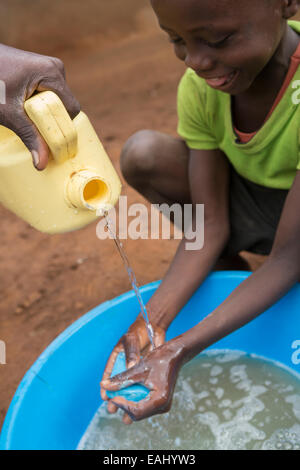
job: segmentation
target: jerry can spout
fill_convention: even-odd
[[[66,185],[65,196],[68,204],[75,208],[96,211],[98,207],[106,204],[111,198],[111,191],[108,182],[93,172],[88,170],[82,170],[73,173],[68,181]]]

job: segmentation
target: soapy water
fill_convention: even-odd
[[[154,334],[152,326],[149,320],[148,313],[139,290],[138,284],[133,270],[130,265],[128,258],[124,250],[123,245],[114,229],[112,222],[108,216],[108,212],[104,211],[102,214],[105,218],[106,222],[106,226],[111,236],[114,240],[120,255],[123,261],[129,277],[130,282],[137,298],[140,308],[142,314],[146,324],[147,333],[149,338],[150,343],[153,349],[155,348],[154,339]]]
[[[202,354],[183,367],[178,379],[171,410],[166,414],[155,416],[128,426],[122,423],[122,413],[119,409],[116,414],[108,414],[105,402],[100,407],[79,444],[78,450],[136,450],[140,449],[149,450],[279,450],[300,450],[300,376],[289,369],[277,363],[239,352],[217,350]]]

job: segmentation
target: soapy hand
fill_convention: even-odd
[[[49,149],[46,143],[32,122],[27,116],[23,107],[24,101],[31,97],[35,92],[49,90],[54,92],[60,97],[72,119],[80,112],[80,105],[68,87],[65,77],[64,65],[60,59],[24,51],[0,44],[0,78],[2,86],[1,89],[0,112],[0,124],[13,130],[21,139],[30,151],[32,155],[34,164],[38,170],[42,170],[47,166],[49,153]]]
[[[110,377],[117,357],[120,352],[125,352],[127,368],[131,368],[140,362],[141,356],[147,354],[147,352],[152,350],[148,335],[144,318],[140,315],[130,327],[128,331],[119,341],[113,350],[109,358],[104,371],[101,384],[101,396],[103,400],[108,400],[105,389],[102,387],[102,383],[108,380]],[[154,333],[154,342],[156,349],[163,344],[165,340],[165,331],[161,328],[151,322]],[[107,408],[110,413],[114,413],[117,411],[118,407],[111,399],[108,402]],[[129,424],[133,421],[126,412],[123,418],[124,423]]]
[[[131,420],[136,421],[147,418],[153,415],[168,412],[171,406],[173,394],[178,374],[184,358],[184,347],[175,339],[163,344],[160,347],[150,351],[134,366],[123,373],[102,381],[101,385],[104,389],[112,391],[120,390],[134,384],[140,384],[148,388],[150,392],[147,398],[138,402],[128,401],[123,397],[117,396],[110,400],[115,406],[124,410]]]

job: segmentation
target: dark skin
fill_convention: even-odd
[[[220,77],[235,77],[223,86],[223,90],[232,96],[232,108],[235,124],[241,131],[248,132],[257,130],[264,120],[283,82],[289,66],[289,61],[299,42],[299,37],[287,25],[286,20],[296,14],[299,2],[292,0],[239,0],[237,9],[237,0],[152,0],[152,4],[161,26],[167,31],[174,46],[176,55],[205,79],[218,79],[209,83],[213,86],[220,82]],[[182,365],[220,339],[254,319],[281,298],[300,279],[300,217],[297,209],[300,196],[300,172],[297,171],[283,210],[271,253],[266,262],[246,280],[239,285],[223,303],[195,327],[183,334],[151,350],[140,318],[130,327],[129,334],[122,337],[116,348],[125,350],[129,369],[124,373],[109,379],[116,354],[114,350],[107,364],[101,385],[101,397],[107,399],[105,390],[119,390],[126,386],[127,379],[142,384],[150,389],[149,399],[136,403],[127,401],[121,396],[108,401],[108,410],[113,413],[119,408],[125,411],[123,421],[128,424],[133,420],[139,420],[170,410],[176,378]],[[188,202],[205,204],[205,245],[201,251],[186,251],[183,239],[163,281],[147,305],[152,323],[161,343],[164,338],[164,333],[172,321],[216,264],[229,238],[228,196],[229,192],[227,157],[219,150],[191,150],[188,155],[186,167],[183,163],[173,164],[169,171],[165,185],[155,183],[143,193],[152,202]],[[178,143],[175,155],[184,155],[184,143]],[[169,146],[168,142],[161,138],[162,145]],[[182,184],[179,190],[180,170]],[[155,187],[164,189],[164,195]],[[189,169],[185,178],[184,168]]]
[[[39,133],[37,129],[25,113],[23,105],[25,100],[31,97],[34,93],[49,90],[55,92],[60,98],[64,104],[72,119],[80,112],[80,106],[78,102],[71,92],[66,82],[65,72],[63,63],[60,59],[24,51],[0,44],[0,79],[5,82],[6,88],[6,104],[0,104],[0,124],[11,129],[17,134],[32,153],[33,162],[37,170],[44,170],[47,166],[49,155],[49,149],[46,143]]]

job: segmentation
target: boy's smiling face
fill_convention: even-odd
[[[234,95],[242,93],[249,89],[266,66],[272,60],[276,60],[276,53],[286,31],[286,20],[297,12],[297,2],[292,0],[150,0],[162,29],[167,32],[174,47],[176,56],[182,60],[212,87]]]

